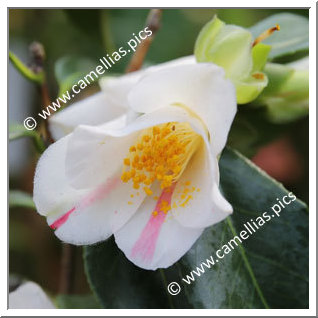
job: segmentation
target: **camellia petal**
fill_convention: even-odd
[[[130,186],[120,181],[121,172],[120,165],[109,177],[105,179],[103,183],[95,187],[78,190],[71,187],[68,183],[65,172],[65,162],[67,145],[70,138],[66,136],[49,147],[39,161],[37,167],[34,182],[34,189],[33,198],[36,206],[39,213],[46,216],[49,226],[57,231],[54,232],[60,239],[66,242],[78,245],[83,244],[91,244],[106,239],[125,223],[135,212],[143,200],[145,194],[141,193],[134,201],[134,204],[129,204],[130,200]]]
[[[138,266],[147,269],[154,270],[158,268],[166,268],[170,266],[174,263],[186,253],[203,232],[204,228],[198,229],[184,227],[166,214],[160,207],[164,201],[171,205],[170,201],[173,192],[165,192],[158,188],[153,192],[160,197],[156,201],[151,198],[147,198],[140,207],[138,211],[124,227],[115,233],[115,240],[118,246],[125,254],[128,259]],[[153,210],[157,213],[155,216]]]
[[[129,107],[127,97],[129,92],[140,79],[145,74],[153,72],[176,65],[196,64],[194,56],[187,56],[175,60],[160,64],[135,72],[119,76],[105,76],[99,81],[102,91],[73,104],[53,115],[49,119],[51,133],[54,139],[57,140],[73,131],[79,125],[100,125],[113,120],[120,116],[126,116],[126,123],[131,121],[137,116]]]
[[[176,105],[187,109],[200,119],[208,129],[213,150],[216,154],[220,153],[225,144],[229,130],[237,109],[235,93],[235,89],[231,82],[225,79],[223,69],[217,66],[206,63],[202,63],[194,65],[176,66],[150,74],[142,78],[128,96],[130,105],[135,111],[147,113],[163,107],[174,106]],[[163,95],[162,91],[166,92]]]
[[[128,102],[127,98],[130,91],[139,80],[146,74],[156,72],[162,69],[166,69],[172,66],[182,65],[195,64],[196,62],[194,55],[180,58],[170,61],[156,65],[137,71],[123,75],[119,76],[105,76],[100,79],[99,84],[103,92],[104,92],[114,100],[115,100],[123,107],[128,107]]]
[[[189,163],[186,169],[177,183],[173,196],[172,211],[174,218],[184,226],[194,228],[201,228],[210,226],[219,222],[226,218],[232,211],[232,207],[222,196],[218,187],[219,181],[217,159],[213,156],[209,156],[209,145],[202,143],[200,148]]]
[[[12,309],[56,309],[52,302],[45,293],[40,286],[35,283],[31,282],[26,282],[20,286],[15,290],[9,294],[9,308]]]
[[[99,125],[105,123],[123,115],[128,111],[115,101],[111,99],[103,92],[99,92],[99,93],[84,99],[69,106],[63,110],[58,112],[50,117],[49,121],[50,125],[50,130],[53,138],[57,140],[73,131],[75,127],[81,124],[94,125]]]

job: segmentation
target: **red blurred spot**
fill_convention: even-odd
[[[277,180],[284,183],[292,184],[299,180],[303,174],[303,164],[302,159],[288,138],[284,137],[273,142],[268,145],[261,148],[258,152],[252,159],[255,164],[265,171],[271,176]]]

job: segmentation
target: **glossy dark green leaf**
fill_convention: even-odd
[[[279,13],[271,16],[261,21],[249,29],[255,38],[261,34],[268,29],[274,27],[278,24],[280,27],[280,31],[275,32],[262,43],[264,43],[273,46],[269,54],[270,59],[277,58],[282,56],[287,55],[293,54],[300,51],[305,51],[309,49],[309,26],[308,19],[302,16],[290,13]]]
[[[10,190],[9,195],[9,206],[12,207],[23,207],[33,209],[35,210],[36,209],[31,195],[22,191],[16,190]]]
[[[166,293],[159,271],[146,271],[137,267],[130,262],[118,248],[114,242],[113,238],[111,238],[102,243],[84,248],[84,259],[86,272],[91,288],[104,308],[165,308],[169,305]]]
[[[308,308],[308,223],[308,207],[300,200],[293,201],[282,210],[278,218],[270,208],[281,201],[283,197],[289,193],[284,187],[266,174],[241,155],[231,150],[225,150],[220,161],[221,185],[227,198],[234,208],[234,213],[231,219],[237,232],[241,231],[242,225],[251,219],[255,219],[264,212],[275,216],[258,230],[255,234],[244,242],[243,246],[256,279],[265,298],[271,308]]]
[[[54,301],[58,309],[99,309],[101,308],[99,304],[96,300],[94,296],[90,294],[86,295],[63,295],[61,294],[56,297]]]
[[[306,205],[297,199],[282,210],[280,217],[275,216],[261,227],[248,238],[214,266],[198,278],[190,285],[183,283],[184,292],[195,308],[308,308],[308,211]],[[178,264],[181,273],[180,277],[184,278],[211,255],[215,258],[215,252],[241,231],[246,229],[244,225],[266,212],[271,216],[276,214],[271,211],[272,206],[289,193],[285,188],[269,177],[241,155],[231,150],[225,149],[220,161],[221,183],[225,195],[234,208],[233,215],[221,223],[206,230],[201,237],[187,254]]]
[[[234,214],[222,222],[207,229],[185,256],[177,263],[165,270],[147,271],[137,268],[127,260],[111,239],[101,244],[85,248],[84,257],[87,275],[92,288],[105,308],[271,308],[308,308],[308,211],[306,205],[299,200],[295,200],[282,211],[279,217],[273,217],[247,239],[237,246],[225,257],[219,260],[199,277],[193,276],[196,280],[189,284],[182,280],[211,256],[219,249],[235,236],[245,229],[244,224],[255,219],[266,211],[272,216],[271,207],[290,192],[255,166],[243,156],[234,151],[227,149],[223,152],[220,162],[221,186],[226,197],[234,209]],[[172,281],[180,283],[182,290],[177,296],[167,295],[165,288]]]

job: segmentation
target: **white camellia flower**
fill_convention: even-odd
[[[138,81],[145,74],[169,67],[178,65],[195,64],[195,56],[188,56],[174,60],[144,69],[118,77],[114,76],[104,76],[99,82],[102,91],[89,97],[74,103],[50,117],[49,122],[50,131],[55,141],[70,133],[79,125],[89,125],[94,126],[109,123],[109,128],[118,128],[123,127],[135,118],[137,114],[130,108],[127,99],[128,93],[131,89]]]
[[[39,285],[33,282],[26,282],[20,286],[15,290],[9,294],[9,309],[56,309],[52,302],[45,293]]]
[[[232,207],[223,197],[219,189],[219,172],[217,159],[225,145],[230,127],[236,112],[236,102],[235,89],[231,82],[225,78],[223,69],[210,63],[186,63],[172,65],[145,73],[132,83],[122,95],[122,102],[134,111],[143,114],[122,128],[109,127],[109,124],[96,126],[80,125],[70,134],[62,138],[48,148],[38,162],[34,183],[34,199],[38,212],[47,217],[48,224],[55,230],[55,234],[63,241],[78,245],[87,245],[102,241],[114,234],[117,245],[134,264],[145,269],[165,268],[170,266],[186,253],[202,233],[205,228],[223,220],[232,212]]]

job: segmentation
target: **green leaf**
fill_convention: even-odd
[[[90,294],[86,295],[66,295],[60,294],[55,298],[54,302],[58,309],[99,309],[101,308],[99,304],[96,300],[94,296]]]
[[[90,60],[91,59],[77,57],[73,56],[67,56],[58,60],[55,65],[55,75],[59,85],[59,95],[64,93],[87,74],[94,70],[95,70],[97,64]]]
[[[39,84],[41,84],[43,83],[45,78],[44,73],[45,72],[35,73],[22,62],[14,53],[10,52],[9,53],[9,58],[13,65],[23,76],[29,80]]]
[[[293,54],[300,51],[304,51],[308,50],[309,46],[309,28],[308,19],[302,16],[290,13],[280,13],[271,16],[261,21],[249,29],[252,33],[254,38],[258,37],[261,34],[268,29],[275,26],[277,23],[280,27],[280,31],[275,32],[269,37],[262,42],[264,43],[273,46],[269,54],[269,58],[273,59],[281,56]]]
[[[233,214],[223,222],[206,230],[201,237],[183,259],[178,264],[183,278],[208,258],[231,239],[245,229],[243,225],[267,212],[272,218],[237,247],[190,285],[184,284],[185,292],[188,296],[188,300],[197,308],[272,308],[308,308],[308,210],[305,204],[299,200],[294,201],[285,207],[281,212],[280,217],[276,216],[270,208],[290,192],[255,166],[251,162],[235,151],[227,149],[223,152],[220,162],[221,185],[226,197],[232,205],[234,210]]]
[[[36,208],[31,195],[27,193],[17,190],[10,190],[9,195],[9,206],[10,208],[17,207],[23,207],[33,209],[35,210]]]
[[[9,141],[25,137],[31,137],[37,150],[41,153],[43,153],[46,148],[42,139],[39,133],[35,130],[27,130],[23,125],[17,124],[10,124],[9,127]]]
[[[270,308],[308,308],[308,209],[303,202],[296,200],[285,207],[279,216],[272,217],[271,207],[289,192],[237,152],[227,149],[223,152],[220,162],[221,186],[226,197],[234,208],[234,213],[224,221],[206,229],[201,237],[181,260],[166,270],[147,271],[136,267],[127,260],[111,239],[97,245],[85,247],[84,256],[86,271],[91,287],[105,308]],[[266,210],[272,219],[268,221],[253,234],[236,247],[217,263],[198,277],[189,285],[182,280],[213,254],[223,246],[243,230],[246,223],[252,219],[257,222],[257,217],[262,216]],[[182,291],[176,296],[168,295],[163,287],[174,281],[180,284]]]
[[[161,281],[161,277],[159,271],[146,271],[139,268],[132,264],[117,247],[112,237],[106,241],[96,245],[84,247],[84,258],[86,274],[92,290],[95,294],[97,298],[104,308],[167,308],[168,302],[165,289]]]

